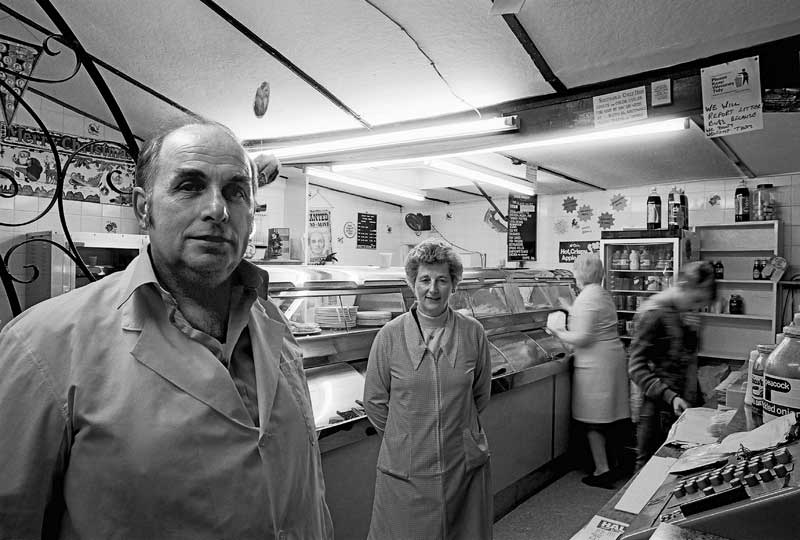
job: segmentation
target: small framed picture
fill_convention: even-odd
[[[666,80],[655,81],[651,83],[651,105],[654,107],[669,105],[672,103],[671,90],[671,79],[664,79]]]

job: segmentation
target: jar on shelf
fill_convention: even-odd
[[[731,314],[744,315],[744,304],[743,299],[741,295],[735,294],[731,294],[729,302],[729,313]]]
[[[751,211],[751,219],[761,221],[776,219],[776,204],[773,184],[759,184],[752,194]]]

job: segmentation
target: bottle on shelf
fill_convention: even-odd
[[[750,220],[750,193],[744,180],[742,180],[737,187],[735,191],[734,204],[735,202],[735,222],[745,222]]]
[[[716,260],[713,264],[715,279],[719,280],[724,279],[724,266],[721,260]]]
[[[683,189],[679,189],[680,202],[682,210],[682,229],[687,230],[689,229],[689,221],[688,202],[688,198]]]
[[[677,187],[673,187],[668,196],[668,202],[667,206],[668,212],[668,217],[667,222],[669,230],[674,231],[681,229],[682,227],[681,205],[680,196]]]
[[[741,295],[735,294],[731,294],[729,301],[729,313],[733,315],[733,314],[740,315],[744,314],[744,304]]]
[[[659,196],[655,187],[653,186],[647,200],[647,229],[661,229],[661,197]]]
[[[632,248],[630,252],[629,261],[629,270],[639,270],[640,266],[640,262],[639,253],[635,248]]]
[[[623,251],[619,260],[621,269],[628,270],[630,266],[630,253],[626,247]]]
[[[763,412],[763,422],[767,422],[788,413],[800,411],[800,364],[796,361],[800,354],[800,313],[796,313],[791,324],[784,328],[784,337],[767,358],[764,367]]]
[[[757,258],[754,260],[752,272],[752,276],[754,280],[761,280],[762,276],[761,272],[763,267],[761,259]]]
[[[653,268],[652,257],[648,249],[644,247],[640,256],[639,264],[641,270],[650,270]]]

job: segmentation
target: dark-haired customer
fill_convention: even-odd
[[[703,261],[686,264],[675,285],[653,296],[644,303],[635,317],[635,330],[629,353],[629,375],[642,392],[643,398],[638,421],[636,466],[638,470],[644,465],[666,439],[671,426],[685,409],[702,404],[702,395],[699,389],[697,357],[699,346],[699,317],[694,311],[716,300],[716,284],[713,267],[710,263]]]
[[[489,539],[492,533],[492,498],[487,440],[478,415],[488,404],[490,396],[491,368],[488,341],[480,323],[451,309],[447,302],[462,276],[463,265],[453,249],[441,241],[429,240],[421,243],[409,253],[405,267],[407,280],[415,295],[416,302],[409,311],[393,320],[381,329],[373,342],[366,375],[364,402],[369,419],[383,435],[378,461],[372,516],[368,538],[374,540],[411,539]]]
[[[619,445],[619,441],[607,441],[607,435],[612,424],[630,417],[627,365],[626,355],[618,334],[616,309],[609,292],[601,286],[604,274],[603,263],[597,254],[582,254],[576,258],[573,268],[577,286],[581,291],[569,311],[569,330],[548,324],[548,329],[562,341],[574,347],[574,366],[572,376],[572,417],[585,426],[587,437],[595,468],[592,475],[583,478],[583,482],[593,487],[613,488],[616,472],[610,467],[606,444]]]

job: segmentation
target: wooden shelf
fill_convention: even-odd
[[[762,285],[777,283],[769,280],[740,279],[719,279],[715,281],[719,284],[749,284]],[[797,283],[800,285],[800,282]]]
[[[744,351],[740,352],[724,351],[702,350],[698,352],[698,356],[702,357],[713,358],[718,358],[728,360],[735,360],[740,361],[747,360],[750,351]]]
[[[672,267],[667,269],[660,269],[638,270],[612,269],[609,269],[608,272],[613,273],[637,273],[648,274],[657,273],[662,274],[666,272],[671,274],[675,272]]]
[[[614,289],[610,289],[609,292],[614,293],[633,293],[654,294],[660,292],[660,291],[640,290],[636,290]]]
[[[763,315],[733,314],[723,313],[700,312],[697,314],[706,317],[722,318],[739,319],[753,320],[768,321],[773,321],[772,317]]]

